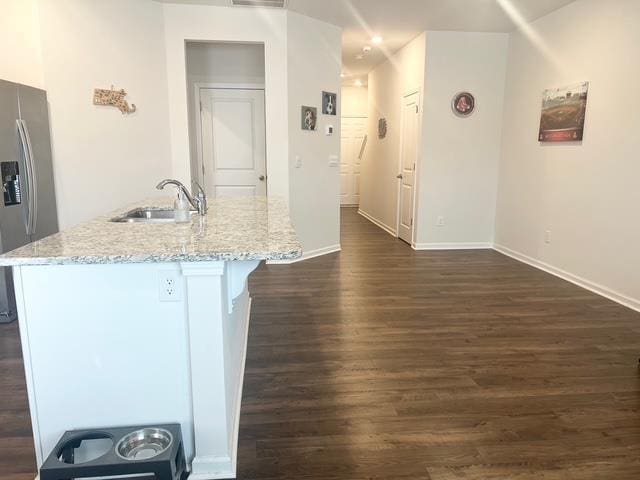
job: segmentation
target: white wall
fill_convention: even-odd
[[[61,229],[156,193],[155,184],[170,175],[168,115],[165,60],[163,47],[162,6],[150,0],[39,0],[45,86],[49,98],[57,198]],[[110,88],[111,84],[127,91],[129,101],[137,105],[138,111],[131,115],[123,115],[115,108],[94,106],[92,102],[93,88]]]
[[[264,48],[263,44],[233,43],[189,42],[186,47],[186,57],[189,79],[199,82],[230,83],[228,84],[264,83],[265,77],[265,61]]]
[[[422,159],[418,167],[419,183],[415,244],[417,248],[489,246],[493,241],[502,123],[503,102],[508,38],[506,34],[448,32],[429,32],[427,38]],[[470,91],[476,98],[476,111],[468,118],[459,118],[452,113],[451,100],[459,91]],[[445,226],[437,227],[438,216],[445,216]]]
[[[342,116],[367,116],[368,112],[368,87],[343,86],[341,90],[341,108]]]
[[[267,153],[267,170],[269,194],[289,199],[288,163],[288,124],[282,113],[287,110],[288,93],[287,88],[287,17],[285,11],[264,9],[262,10],[179,4],[163,4],[165,28],[171,135],[172,168],[174,177],[188,183],[191,177],[190,168],[188,97],[186,69],[185,41],[226,42],[252,42],[264,44],[266,69],[265,74],[265,88]]]
[[[1,5],[2,11],[0,18],[0,79],[28,85],[42,89],[44,85],[37,4],[37,0],[3,0]]]
[[[403,96],[417,90],[424,91],[424,73],[426,34],[422,34],[372,71],[368,76],[369,108],[368,112],[369,122],[367,148],[362,162],[360,209],[390,231],[397,231],[397,207],[399,162],[401,123],[401,102]],[[383,117],[387,119],[388,131],[385,139],[379,139],[377,133],[378,119]]]
[[[340,101],[336,116],[321,115],[322,91],[340,93],[341,47],[341,29],[296,13],[288,12],[288,83],[289,87],[288,102],[289,127],[290,209],[294,226],[303,246],[304,254],[308,255],[338,248],[340,243],[339,167],[329,167],[329,156],[340,156]],[[315,132],[301,130],[301,109],[302,105],[318,107],[318,124]],[[325,125],[334,125],[334,135],[325,137]],[[299,169],[295,167],[295,156],[300,156],[303,164]]]
[[[504,115],[504,126],[496,234],[496,243],[531,259],[583,279],[614,297],[640,308],[640,215],[639,161],[640,141],[640,113],[635,104],[637,80],[640,76],[638,57],[640,4],[637,0],[580,0],[534,23],[533,27],[549,46],[558,63],[547,57],[521,33],[511,35]],[[590,81],[584,142],[549,145],[537,142],[542,90],[560,86],[581,81]],[[551,230],[551,244],[545,243],[545,230]]]
[[[265,86],[265,68],[264,45],[260,44],[230,43],[189,42],[186,46],[186,59],[188,94],[189,135],[190,142],[191,176],[203,185],[201,170],[198,166],[197,123],[200,119],[200,113],[195,104],[196,88],[197,83],[204,84],[245,85],[249,84]]]

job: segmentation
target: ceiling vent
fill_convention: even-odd
[[[253,7],[259,7],[282,8],[286,8],[287,0],[231,0],[232,6]]]

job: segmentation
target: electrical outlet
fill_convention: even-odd
[[[445,218],[444,216],[438,216],[437,219],[437,226],[439,227],[443,227],[446,225]]]
[[[177,302],[181,301],[183,288],[182,281],[182,277],[177,272],[167,271],[161,271],[158,278],[159,296],[159,300],[162,302]]]
[[[545,243],[550,244],[551,244],[551,231],[546,229],[544,237]]]

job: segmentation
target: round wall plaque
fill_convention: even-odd
[[[453,97],[452,104],[452,108],[454,113],[458,116],[464,118],[468,117],[474,112],[475,108],[475,97],[471,93],[467,92],[459,92]]]

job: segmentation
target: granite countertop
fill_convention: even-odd
[[[0,256],[0,266],[31,265],[92,264],[181,262],[290,259],[298,258],[301,254],[301,246],[291,225],[287,206],[282,199],[259,197],[210,199],[208,213],[204,217],[194,214],[190,223],[183,224],[167,223],[114,223],[110,219],[124,214],[135,208],[172,208],[174,198],[156,198],[142,201],[19,248]]]

